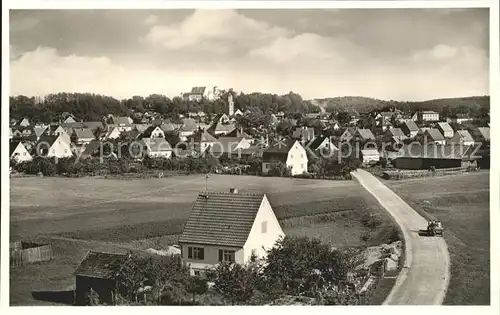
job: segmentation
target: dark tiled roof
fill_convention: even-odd
[[[467,142],[474,142],[474,141],[470,133],[466,130],[457,130],[457,134],[461,137],[460,138]]]
[[[321,136],[316,138],[315,138],[313,142],[309,145],[309,148],[313,150],[317,150],[320,145],[326,140],[324,139],[328,139],[329,138],[325,136]]]
[[[79,129],[74,129],[74,132],[77,138],[80,139],[89,139],[87,138],[93,139],[94,137],[94,136],[91,129],[87,128],[81,128],[83,129],[77,128]]]
[[[371,130],[367,129],[358,129],[357,132],[357,134],[365,140],[375,140],[375,138]]]
[[[218,193],[210,192],[208,193],[199,195],[194,205],[188,221],[180,238],[178,243],[189,243],[206,244],[226,246],[243,247],[247,239],[264,196],[263,194],[246,194]]]
[[[112,120],[114,124],[120,126],[118,125],[123,125],[127,126],[131,125],[129,118],[130,117],[122,116],[113,116]]]
[[[107,253],[90,251],[77,268],[74,275],[80,276],[84,276],[103,279],[110,279],[116,277],[118,272],[123,265],[128,259],[128,255]]]
[[[430,138],[434,141],[440,141],[445,140],[444,137],[438,129],[434,128],[428,128],[430,129],[426,130],[426,134],[430,136]]]
[[[102,141],[96,140],[92,140],[86,145],[82,153],[82,157],[86,157],[91,156],[96,153],[100,149]]]
[[[392,136],[396,137],[400,137],[404,138],[406,137],[403,132],[400,128],[392,128],[388,130],[390,131],[389,132]]]
[[[403,124],[405,124],[407,128],[410,132],[415,131],[419,131],[419,129],[415,122],[411,120],[409,121],[407,121]]]

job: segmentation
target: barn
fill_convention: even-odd
[[[88,305],[87,297],[91,290],[95,291],[99,297],[100,302],[113,306],[116,287],[116,278],[119,271],[128,259],[129,255],[90,251],[82,261],[75,271],[76,281],[76,305]]]
[[[395,167],[399,169],[410,169],[414,170],[425,169],[429,169],[433,167],[437,169],[444,168],[457,168],[470,165],[475,165],[475,158],[470,156],[473,150],[471,146],[449,145],[444,145],[432,144],[427,146],[417,145],[410,145],[402,147],[393,161]]]

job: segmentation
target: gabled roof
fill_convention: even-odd
[[[357,134],[365,140],[374,140],[375,138],[371,130],[367,129],[358,129],[357,132]]]
[[[488,127],[478,127],[477,129],[481,135],[485,140],[490,141],[490,128]]]
[[[452,132],[452,133],[454,132],[452,127],[446,122],[438,122],[438,126],[440,127],[443,132]]]
[[[190,94],[204,94],[204,93],[206,89],[206,87],[193,87]]]
[[[159,128],[159,126],[150,126],[147,128],[141,133],[140,138],[150,138],[153,132],[156,128]],[[161,128],[160,129],[161,131]]]
[[[34,129],[33,130],[36,136],[39,137],[43,134],[47,127],[36,126],[32,128]]]
[[[210,149],[210,152],[219,154],[220,153],[230,153],[237,152],[237,150],[236,149],[241,142],[244,138],[242,137],[220,137],[219,139],[215,139],[215,140]]]
[[[216,142],[217,140],[216,138],[206,131],[204,131],[204,132],[200,134],[200,140],[198,141],[205,142]]]
[[[405,134],[403,132],[400,128],[390,128],[392,129],[388,129],[388,131],[393,137],[397,137],[406,138]]]
[[[96,153],[100,149],[102,142],[103,141],[95,140],[96,139],[92,140],[86,145],[85,146],[82,153],[81,154],[82,157],[86,157],[91,156]]]
[[[118,272],[128,259],[129,255],[106,253],[100,252],[90,251],[82,261],[75,271],[75,275],[79,276],[83,276],[95,278],[106,279],[111,279],[116,277]]]
[[[236,128],[234,124],[225,124],[217,123],[217,125],[215,128],[215,132],[222,132],[226,133],[226,134],[231,132],[235,130],[233,129],[237,129]]]
[[[337,149],[331,142],[329,138],[330,137],[324,136],[318,136],[320,137],[316,137],[313,142],[309,145],[309,148],[314,151],[317,150],[320,145],[326,140],[330,141],[331,149],[337,150]]]
[[[241,137],[249,139],[253,138],[250,136],[242,130],[240,129],[234,129],[234,130],[229,133],[228,132],[225,136],[221,136],[221,138],[226,137]]]
[[[163,138],[144,138],[142,140],[150,151],[155,152],[161,152],[172,151],[172,148],[170,144]]]
[[[121,125],[127,125],[125,126],[131,125],[130,118],[126,116],[113,116],[112,119],[113,124],[120,126]]]
[[[134,129],[138,131],[138,132],[142,134],[143,133],[150,127],[152,126],[148,124],[135,124],[134,127]]]
[[[465,158],[472,153],[472,146],[454,145],[448,145],[430,144],[426,146],[418,145],[413,145],[403,146],[397,153],[397,157],[414,158],[446,159],[461,159]]]
[[[11,141],[9,144],[9,156],[13,156],[12,155],[16,149],[19,145],[20,144],[22,145],[21,141]]]
[[[412,132],[419,131],[419,128],[414,121],[410,120],[411,121],[405,121],[404,123],[409,131]]]
[[[171,132],[177,130],[178,127],[171,123],[165,123],[161,125],[160,124],[160,128],[165,132]]]
[[[87,128],[77,128],[79,129],[74,129],[73,131],[75,135],[78,139],[92,139],[94,138],[94,134],[93,134],[91,129]]]
[[[461,139],[467,142],[474,142],[474,140],[471,135],[467,130],[457,130],[457,133]]]
[[[430,128],[426,130],[425,133],[426,134],[433,140],[431,141],[441,141],[446,139],[444,137],[438,129],[434,128]]]
[[[226,246],[243,247],[247,240],[259,209],[265,194],[249,194],[208,192],[198,195],[189,218],[179,239],[179,243],[185,243],[206,244],[222,246]]]
[[[420,113],[425,114],[439,114],[437,112],[433,111],[423,111]]]

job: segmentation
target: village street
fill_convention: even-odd
[[[397,222],[403,233],[406,246],[405,254],[406,258],[403,268],[391,292],[384,302],[385,305],[438,305],[443,303],[450,277],[449,266],[449,254],[444,238],[440,237],[434,237],[420,236],[418,231],[427,228],[427,221],[396,194],[388,188],[379,180],[368,172],[359,169],[352,173],[364,188],[372,194]],[[446,232],[446,222],[444,222],[445,234]]]

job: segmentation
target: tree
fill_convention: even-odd
[[[252,297],[257,284],[258,274],[255,269],[244,266],[238,264],[223,262],[216,267],[209,275],[210,278],[214,279],[214,285],[213,287],[216,292],[222,295],[222,297],[233,305],[238,304],[243,304]]]
[[[339,111],[336,118],[339,123],[339,124],[344,125],[350,122],[350,116],[348,112],[342,111],[340,113]]]
[[[279,240],[274,248],[270,249],[267,254],[266,264],[263,270],[263,274],[267,282],[279,283],[284,291],[293,295],[302,293],[306,293],[313,297],[318,291],[328,286],[335,286],[345,280],[350,267],[346,262],[348,260],[345,254],[340,251],[332,249],[329,245],[323,244],[317,239],[312,239],[305,237],[291,237],[287,236]]]

